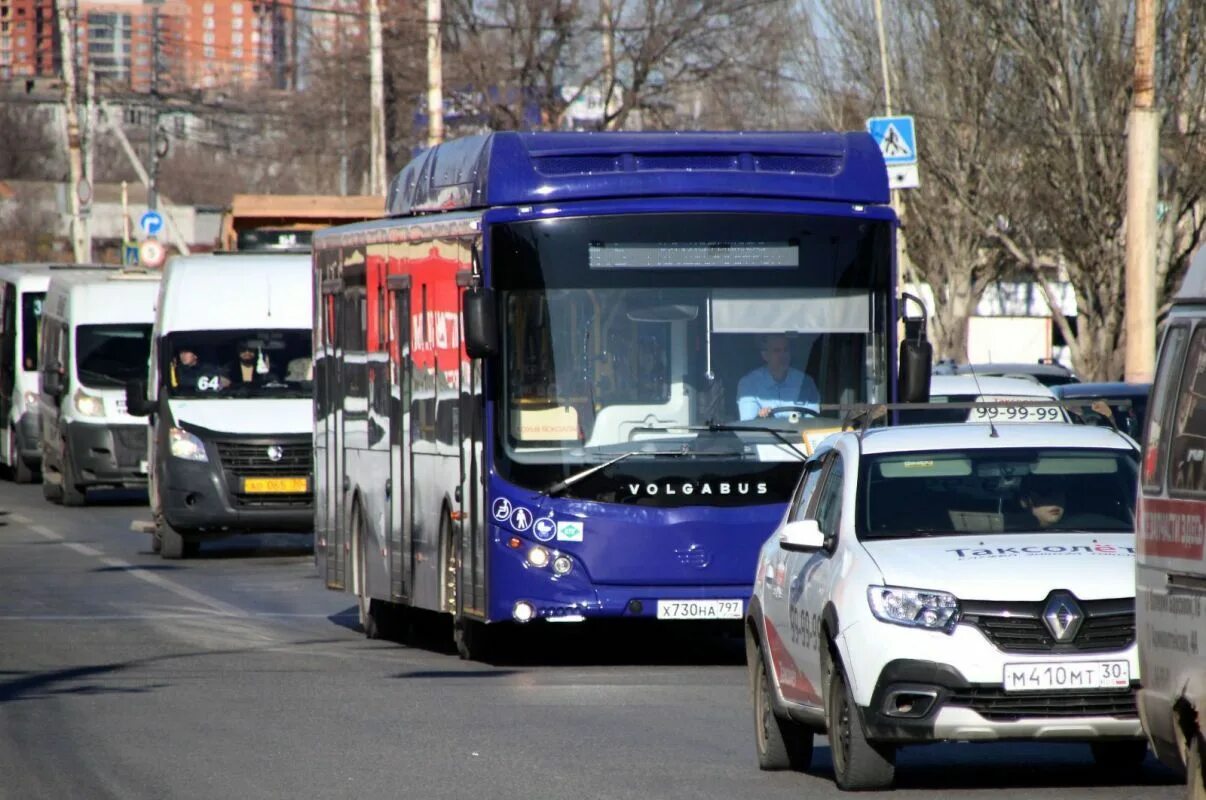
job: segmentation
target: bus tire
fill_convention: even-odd
[[[383,631],[380,618],[384,612],[382,604],[369,597],[367,590],[367,538],[365,532],[363,512],[358,498],[352,504],[351,535],[355,544],[354,587],[357,602],[358,620],[362,631],[368,640],[381,638]]]
[[[495,653],[496,648],[497,632],[485,623],[459,615],[455,619],[453,632],[454,640],[459,657],[464,660],[470,660],[483,662],[491,660]]]
[[[62,477],[62,505],[72,507],[78,507],[86,504],[86,490],[80,488],[73,482],[74,468],[73,461],[71,457],[70,450],[64,447],[64,455],[61,473]]]
[[[35,473],[33,469],[27,465],[21,456],[17,443],[16,430],[10,427],[9,443],[10,441],[9,452],[11,463],[10,473],[14,482],[18,484],[28,484],[33,482]]]

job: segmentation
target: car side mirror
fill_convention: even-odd
[[[130,380],[125,387],[127,413],[133,416],[149,416],[154,409],[154,404],[150,403],[147,398],[146,384],[145,380]]]
[[[64,391],[63,384],[63,378],[60,365],[56,363],[51,363],[43,373],[42,384],[42,388],[45,393],[51,397],[57,399],[62,396]]]
[[[781,549],[797,552],[808,552],[821,549],[825,543],[825,537],[816,519],[807,519],[791,522],[784,526],[780,534],[779,541]]]

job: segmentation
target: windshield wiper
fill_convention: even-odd
[[[782,443],[801,461],[807,461],[808,457],[797,449],[797,443],[793,442],[776,429],[766,427],[746,425],[737,425],[722,423],[710,422],[702,426],[687,426],[685,430],[694,431],[725,432],[748,432],[769,433]]]
[[[79,368],[81,378],[86,375],[98,380],[106,382],[110,385],[115,386],[124,387],[126,382],[119,378],[103,373],[97,371],[84,368]]]
[[[602,463],[586,468],[552,484],[537,494],[551,497],[580,481],[606,468],[630,457],[641,455],[676,457],[681,457],[692,454],[690,452],[633,450],[623,453]]]

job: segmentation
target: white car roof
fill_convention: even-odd
[[[974,376],[970,374],[961,375],[935,375],[931,378],[930,389],[931,396],[967,395],[983,396],[1032,397],[1039,399],[1056,399],[1056,395],[1047,387],[1035,380],[1016,377],[986,376]]]
[[[871,429],[862,434],[861,450],[865,454],[875,454],[932,450],[952,450],[1026,448],[1102,448],[1134,451],[1136,447],[1131,439],[1107,427],[1060,423],[1023,425],[995,425],[995,436],[992,425],[978,423],[952,423],[937,425],[906,425]],[[848,432],[837,436],[846,437],[858,437],[858,432]]]

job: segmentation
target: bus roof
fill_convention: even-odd
[[[419,153],[392,181],[388,195],[388,216],[489,207],[652,195],[751,196],[877,204],[889,203],[887,172],[878,146],[868,133],[794,132],[497,132],[451,140]]]
[[[1199,301],[1206,301],[1206,245],[1198,247],[1192,257],[1185,276],[1175,296],[1175,300],[1188,302]]]

